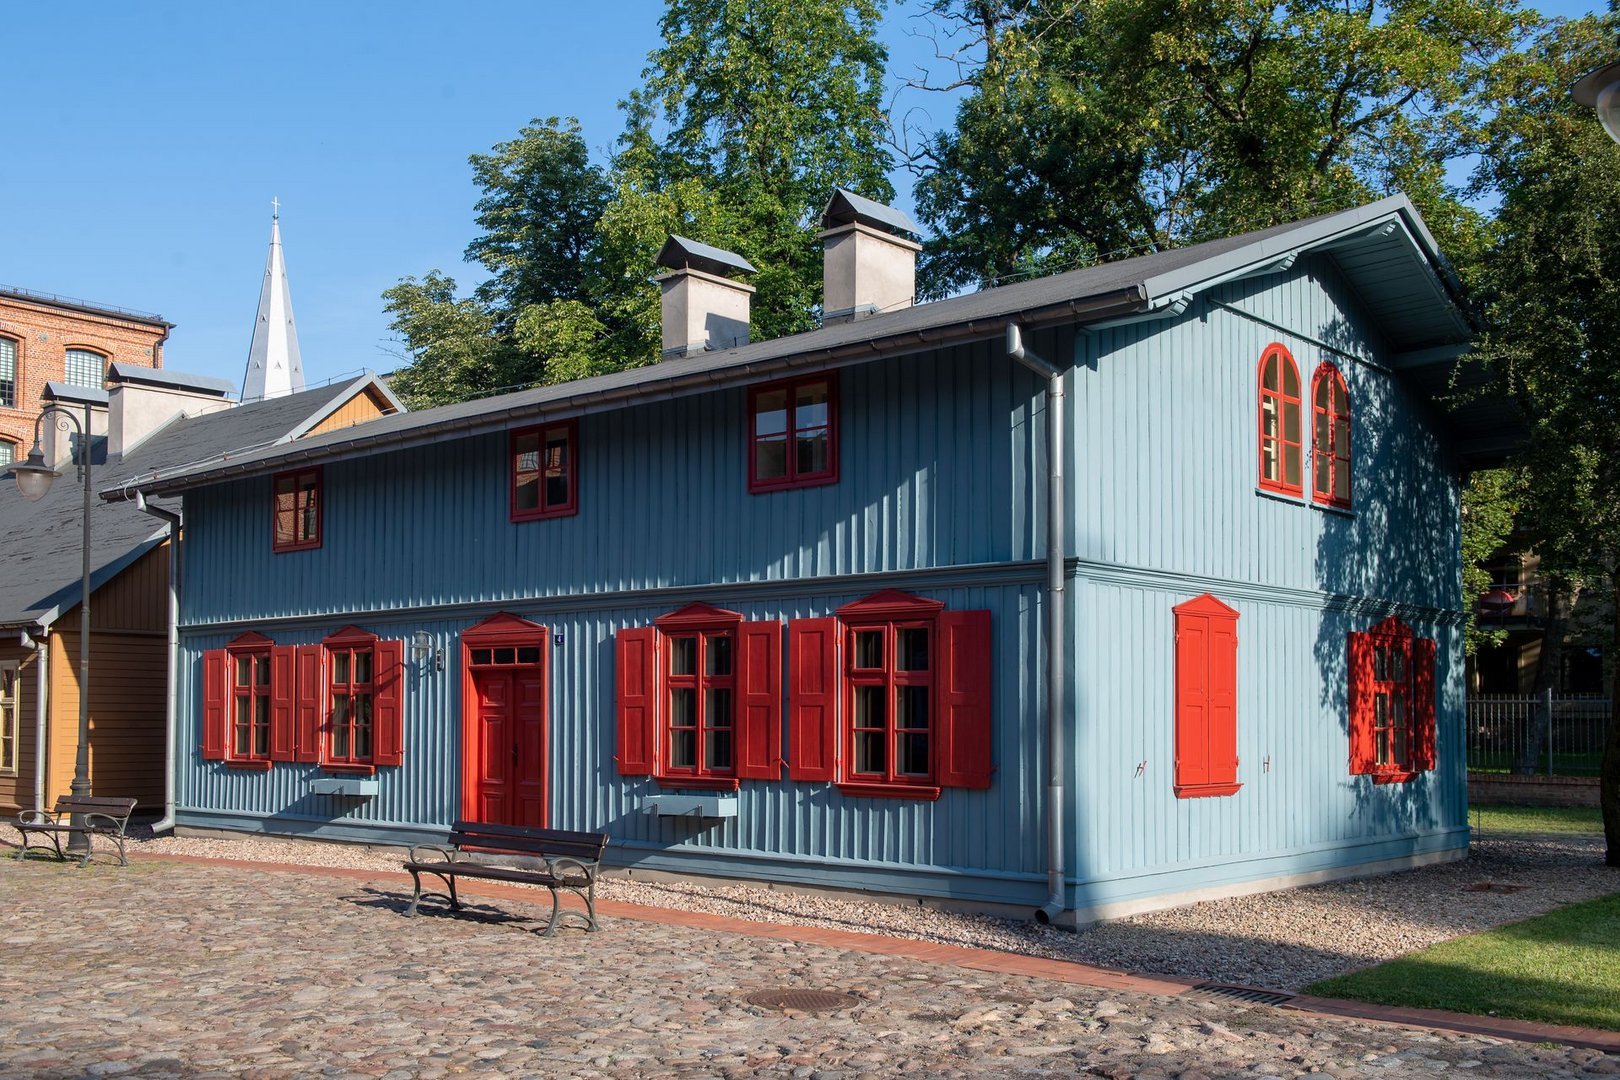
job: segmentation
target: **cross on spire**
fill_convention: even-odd
[[[273,213],[273,220],[279,220],[279,200],[277,197],[273,197],[272,201]]]

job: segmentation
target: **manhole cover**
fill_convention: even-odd
[[[1531,886],[1515,884],[1491,882],[1479,882],[1468,886],[1466,891],[1510,894],[1527,890]]]
[[[1248,987],[1209,983],[1203,983],[1193,987],[1188,993],[1199,996],[1273,1006],[1281,1005],[1291,1000],[1294,995]]]
[[[751,1004],[764,1008],[810,1012],[834,1011],[854,1006],[859,1001],[854,995],[840,992],[812,990],[771,990],[748,994],[745,1000]]]

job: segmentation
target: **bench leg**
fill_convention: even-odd
[[[559,890],[554,886],[550,888],[553,906],[552,913],[547,927],[542,936],[549,938],[554,936],[561,914],[561,903]]]
[[[457,895],[454,875],[446,875],[429,871],[446,883],[448,892],[444,894],[422,890],[420,871],[414,869],[410,871],[413,878],[413,897],[407,915],[413,917],[418,913],[420,899],[434,897],[446,900],[452,910],[461,910],[462,905]]]

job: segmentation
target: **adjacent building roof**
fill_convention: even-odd
[[[1456,277],[1408,199],[1395,196],[1365,206],[1241,235],[1003,286],[811,331],[570,382],[378,419],[359,428],[158,474],[141,485],[149,493],[168,493],[230,477],[273,471],[292,463],[352,456],[532,423],[538,418],[602,411],[673,394],[751,382],[794,368],[832,366],[1002,335],[1010,322],[1030,327],[1060,323],[1085,324],[1182,309],[1195,294],[1236,278],[1283,269],[1304,253],[1321,253],[1331,257],[1377,321],[1393,363],[1422,391],[1438,398],[1448,390],[1456,360],[1468,347],[1473,329],[1461,306]],[[1466,467],[1498,461],[1513,431],[1503,428],[1499,402],[1481,401],[1473,411],[1452,414],[1452,448]]]
[[[354,380],[197,416],[176,418],[119,459],[95,466],[92,476],[96,489],[117,489],[160,470],[182,468],[193,462],[225,460],[240,450],[260,450],[299,437],[367,388],[376,389],[398,403],[374,374]],[[4,574],[0,574],[0,629],[47,625],[78,603],[81,581],[83,487],[68,468],[43,499],[34,504],[21,497],[8,473],[0,474],[0,534],[8,538]],[[168,527],[162,522],[127,505],[95,499],[91,513],[92,587],[96,589],[163,541]]]
[[[74,298],[39,292],[12,286],[0,286],[0,297],[45,306],[87,314],[108,317],[124,321],[148,324],[168,330],[175,326],[156,314],[106,305],[95,304]]]

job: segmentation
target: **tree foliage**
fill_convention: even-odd
[[[1473,242],[1480,220],[1455,199],[1445,177],[1446,162],[1460,155],[1477,119],[1464,105],[1481,86],[1490,60],[1512,44],[1525,21],[1510,8],[1485,0],[1295,0],[1283,6],[1257,0],[935,0],[933,16],[963,39],[970,93],[959,107],[955,128],[927,140],[915,156],[918,212],[940,235],[928,245],[925,268],[932,292],[1235,233],[1346,207],[1399,189],[1411,196],[1449,251]]]
[[[1521,461],[1525,472],[1523,529],[1554,589],[1602,588],[1620,602],[1620,275],[1620,149],[1606,137],[1593,114],[1570,99],[1568,87],[1581,73],[1610,59],[1617,21],[1611,16],[1550,24],[1530,47],[1504,64],[1492,98],[1481,103],[1494,111],[1482,134],[1475,193],[1500,197],[1491,248],[1475,274],[1487,325],[1477,348],[1526,404],[1531,436]],[[1610,865],[1620,866],[1620,694],[1616,696],[1603,763],[1601,790]],[[1620,650],[1608,649],[1612,665]]]

